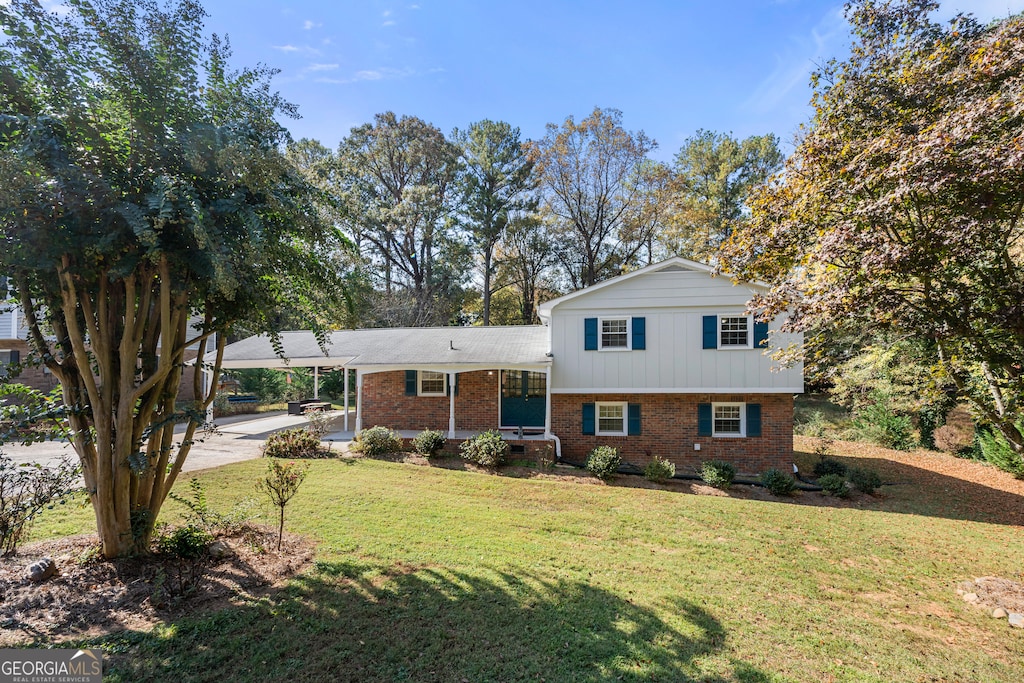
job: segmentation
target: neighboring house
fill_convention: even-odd
[[[605,444],[619,448],[624,460],[642,466],[654,456],[666,457],[685,469],[711,458],[729,459],[741,472],[758,473],[770,467],[788,468],[792,461],[793,395],[803,391],[802,366],[779,368],[766,353],[766,339],[775,347],[802,343],[801,336],[778,334],[779,320],[765,326],[744,313],[747,302],[760,286],[732,283],[727,277],[713,277],[711,267],[675,257],[542,304],[539,310],[543,325],[514,327],[409,328],[338,331],[322,351],[309,332],[285,332],[281,339],[290,367],[345,368],[356,370],[357,397],[355,429],[378,424],[401,430],[442,429],[453,438],[459,433],[501,428],[516,447],[535,447],[539,439],[556,443],[561,458],[581,464],[594,446]],[[266,337],[253,337],[227,347],[224,367],[281,367]]]
[[[17,366],[27,359],[29,352],[28,339],[28,331],[21,309],[17,306],[0,304],[0,377],[7,377],[12,366]],[[57,386],[56,378],[45,367],[26,364],[15,377],[18,382],[42,391],[49,391]]]

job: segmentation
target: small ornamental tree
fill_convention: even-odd
[[[812,78],[814,115],[779,178],[753,197],[751,219],[735,231],[723,254],[722,268],[745,280],[761,280],[771,287],[748,305],[765,320],[787,313],[786,331],[854,329],[890,332],[930,345],[937,368],[1003,437],[1014,452],[1024,454],[1024,435],[1017,426],[1024,412],[1024,327],[1021,323],[1024,298],[1024,212],[1024,111],[1020,86],[1024,73],[1024,14],[984,25],[963,14],[942,25],[928,17],[940,5],[932,0],[856,0],[847,4],[847,17],[857,37],[847,60],[827,62]]]
[[[285,463],[279,460],[272,460],[268,463],[266,475],[261,479],[257,481],[256,489],[269,497],[273,505],[279,508],[279,528],[277,550],[280,551],[282,542],[285,517],[285,508],[297,492],[308,472],[308,464],[300,464],[293,462]]]
[[[59,380],[83,477],[95,512],[103,555],[111,557],[149,550],[155,521],[213,400],[226,334],[240,328],[252,332],[274,332],[275,312],[283,306],[306,313],[315,329],[343,290],[329,257],[345,246],[338,234],[318,220],[317,195],[281,152],[288,135],[275,118],[296,111],[268,87],[274,72],[264,67],[229,72],[227,43],[203,35],[204,12],[196,0],[75,0],[58,15],[29,0],[0,2],[0,232],[0,270],[23,311],[33,357]],[[186,369],[193,373],[190,400],[178,407],[178,390]],[[175,424],[185,422],[184,434],[174,434]]]

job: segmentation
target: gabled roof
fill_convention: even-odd
[[[655,272],[684,270],[704,273],[711,277],[731,277],[724,273],[717,273],[715,267],[687,259],[682,257],[676,256],[595,284],[585,288],[545,302],[538,307],[538,316],[545,321],[549,320],[553,308],[563,303],[608,287],[612,287],[625,281]],[[761,282],[745,282],[744,285],[762,289],[767,287]]]
[[[320,348],[313,333],[308,331],[281,332],[280,338],[284,358],[276,354],[269,337],[265,335],[254,336],[229,345],[225,349],[223,367],[227,369],[262,367],[326,367],[375,368],[392,367],[413,369],[419,367],[490,368],[542,367],[550,364],[547,329],[542,326],[383,328],[337,331],[330,334],[325,349]]]

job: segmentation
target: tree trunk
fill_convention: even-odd
[[[491,285],[491,275],[493,255],[493,249],[488,249],[484,255],[484,266],[483,297],[483,326],[490,326]]]

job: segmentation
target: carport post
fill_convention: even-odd
[[[361,410],[362,400],[363,376],[362,372],[358,369],[356,371],[356,415],[355,430],[358,434],[362,429],[362,414]]]
[[[343,429],[347,432],[349,428],[349,369],[345,367],[343,368],[344,376],[344,408]]]
[[[450,372],[448,375],[448,381],[450,405],[449,424],[449,431],[448,438],[453,439],[455,438],[455,391],[456,373]]]
[[[319,401],[319,366],[314,366],[314,399]]]

